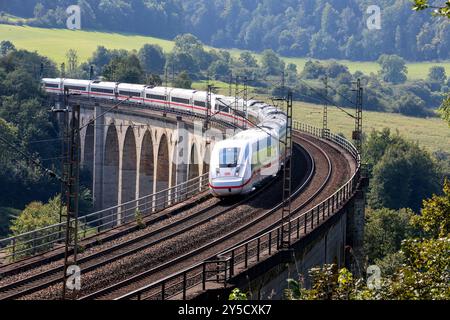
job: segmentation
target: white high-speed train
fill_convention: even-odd
[[[111,82],[57,78],[43,78],[42,83],[44,90],[50,93],[63,94],[67,89],[70,94],[74,94],[99,99],[105,99],[121,101],[126,100],[137,104],[158,106],[164,108],[190,113],[198,113],[204,115],[206,112],[207,96],[207,92],[201,91],[182,89],[163,87],[154,87],[143,85]],[[211,112],[216,118],[224,121],[233,122],[238,125],[242,126],[244,119],[235,115],[229,107],[229,105],[234,104],[235,99],[219,95],[212,95],[211,104]],[[251,101],[248,103],[254,103],[257,101]]]
[[[286,114],[277,108],[255,100],[247,101],[247,118],[252,121],[242,118],[242,112],[232,110],[229,106],[235,106],[235,98],[212,94],[211,100],[211,113],[218,119],[236,124],[242,127],[245,123],[250,129],[240,132],[230,139],[216,143],[211,153],[209,187],[214,196],[223,197],[251,192],[268,177],[275,175],[279,172],[284,161],[284,142],[286,131]],[[109,82],[93,80],[82,80],[59,78],[46,78],[42,80],[42,85],[45,91],[50,93],[63,94],[67,91],[71,94],[76,94],[92,98],[122,101],[127,100],[134,103],[145,105],[150,105],[186,113],[197,113],[202,115],[206,114],[207,92],[201,91],[161,87],[152,87],[144,85]],[[240,99],[237,108],[242,110],[244,100]],[[257,124],[259,128],[253,126],[253,122]]]
[[[213,195],[220,197],[224,197],[252,192],[257,186],[262,184],[266,179],[277,174],[280,170],[285,160],[284,155],[285,147],[284,143],[286,135],[286,114],[274,107],[261,103],[256,103],[249,108],[249,115],[258,121],[258,126],[241,132],[229,139],[216,143],[211,153],[210,168],[210,188]]]

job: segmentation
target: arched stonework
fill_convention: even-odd
[[[154,173],[155,169],[154,162],[154,148],[152,136],[151,132],[147,130],[144,135],[142,141],[141,148],[139,176],[139,198],[145,197],[154,193]],[[147,199],[144,210],[147,206],[151,208],[151,199]]]
[[[81,120],[83,127],[92,119],[97,118],[95,125],[86,126],[81,133],[81,140],[82,148],[81,159],[85,168],[89,171],[93,171],[93,194],[97,210],[105,209],[153,194],[153,193],[183,184],[190,178],[195,178],[209,171],[206,159],[216,139],[221,140],[223,134],[219,129],[210,133],[213,137],[209,150],[204,135],[198,133],[193,126],[179,119],[175,122],[169,120],[118,112],[109,112],[105,114],[106,106],[96,106],[93,110],[83,107]],[[162,202],[177,200],[177,195],[181,194],[183,188],[179,188],[158,201],[148,201],[148,209],[155,208],[155,204],[162,204]],[[122,207],[118,214],[118,218],[124,215],[127,208]],[[146,202],[140,200],[137,204],[141,205]],[[115,223],[121,222],[114,218]],[[145,206],[140,208],[146,210]]]
[[[160,139],[158,148],[156,168],[156,192],[160,192],[160,191],[168,189],[169,185],[170,178],[169,173],[170,166],[169,157],[169,146],[167,136],[166,134],[163,134]],[[156,204],[158,208],[167,200],[168,194],[166,195],[160,195],[156,200]]]
[[[194,142],[190,150],[189,162],[188,175],[188,180],[194,179],[195,178],[199,176],[199,171],[200,159],[198,150],[197,146]]]
[[[122,187],[121,194],[121,203],[126,203],[136,199],[136,189],[137,167],[137,158],[136,139],[133,128],[129,127],[126,131],[123,147],[122,158],[122,172],[121,176],[122,180],[121,187]],[[129,218],[124,220],[126,221],[133,218],[134,214],[129,207],[133,207],[134,205],[122,209],[122,215]]]
[[[210,166],[211,152],[212,148],[210,143],[207,143],[205,146],[205,150],[203,158],[203,162],[202,175],[209,173]]]
[[[115,206],[118,204],[119,170],[119,162],[120,158],[118,133],[114,124],[111,124],[108,128],[106,136],[104,152],[103,184],[103,208],[107,208]]]
[[[83,168],[88,171],[89,174],[91,179],[93,178],[94,162],[94,137],[95,133],[94,126],[95,125],[91,124],[87,126],[84,137],[84,147],[82,148],[83,152]]]
[[[178,161],[177,163],[178,152],[177,147],[178,149],[178,144],[176,141],[173,148],[171,164],[171,186],[173,187],[177,185],[177,167]]]
[[[196,178],[199,177],[199,172],[200,159],[198,151],[198,149],[195,143],[193,143],[190,152],[188,170],[188,180],[191,180]],[[199,181],[189,182],[189,192],[195,195],[198,191],[200,186]]]

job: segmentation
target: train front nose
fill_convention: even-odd
[[[244,187],[243,182],[243,178],[219,178],[211,179],[210,184],[210,188],[214,195],[219,196],[228,196],[237,195],[242,193]]]

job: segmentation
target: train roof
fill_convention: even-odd
[[[171,95],[179,95],[184,96],[188,95],[192,96],[195,92],[197,92],[196,90],[182,89],[175,88],[171,90]]]
[[[242,140],[244,140],[248,142],[251,142],[266,138],[268,137],[268,131],[272,134],[269,129],[264,130],[257,128],[253,128],[240,132],[234,136],[231,140],[237,141]]]
[[[115,82],[113,82],[105,81],[96,80],[91,82],[91,86],[98,87],[114,87],[118,84]]]
[[[242,148],[246,146],[249,141],[245,139],[235,139],[235,137],[231,138],[233,139],[228,139],[220,141],[219,141],[214,145],[214,149],[233,148]]]
[[[91,81],[90,80],[86,80],[70,79],[63,79],[64,83],[64,85],[79,85],[86,86],[90,85]]]
[[[119,83],[118,85],[118,89],[128,90],[132,90],[143,91],[143,90],[148,87],[144,85],[131,84],[127,83]]]
[[[173,90],[173,88],[165,87],[147,87],[146,90],[146,92],[149,92],[157,94],[166,95],[170,94],[171,90]]]
[[[205,101],[207,100],[207,92],[205,91],[196,91],[193,95],[194,100]]]
[[[51,83],[60,83],[62,79],[60,78],[44,78],[40,81],[44,82]]]

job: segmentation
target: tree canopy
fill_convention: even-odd
[[[414,5],[413,9],[417,11],[420,11],[428,9],[434,9],[434,13],[445,17],[450,18],[450,3],[448,0],[444,5],[438,6],[437,6],[431,3],[431,1],[427,0],[414,0]]]
[[[418,212],[421,206],[422,200],[437,192],[440,181],[440,175],[438,167],[430,154],[415,143],[407,141],[400,137],[394,137],[384,141],[379,141],[379,146],[375,148],[383,153],[378,162],[374,159],[368,161],[375,163],[373,168],[369,198],[369,205],[374,208],[379,208],[384,207],[393,209],[410,208]],[[377,135],[375,132],[369,139]]]
[[[407,69],[405,60],[400,57],[396,55],[381,55],[378,60],[378,62],[381,66],[380,75],[384,81],[389,82],[396,84],[403,83],[407,80]]]
[[[164,73],[164,67],[166,63],[166,58],[164,53],[161,47],[157,45],[146,44],[140,49],[138,54],[140,62],[141,62],[143,67],[147,73],[160,74]]]
[[[123,56],[114,57],[104,68],[103,73],[105,80],[109,81],[131,83],[140,83],[144,82],[143,75],[143,71],[139,60],[136,54],[132,54],[127,55]]]
[[[364,0],[266,1],[223,0],[219,1],[201,0],[169,0],[165,1],[149,0],[118,1],[114,0],[83,0],[78,2],[81,8],[83,28],[143,34],[171,39],[182,33],[191,33],[205,43],[213,46],[258,51],[269,49],[286,56],[308,56],[316,58],[329,58],[359,60],[375,60],[383,53],[396,54],[408,60],[448,59],[450,52],[450,25],[441,19],[434,19],[429,15],[417,15],[411,9],[411,1],[397,0],[392,1],[374,0],[370,4],[382,8],[381,29],[369,30],[367,20],[372,16],[367,11],[369,4]],[[64,0],[17,0],[0,2],[0,10],[12,14],[27,18],[26,23],[37,26],[65,28],[67,15],[64,10],[74,1]],[[418,0],[414,8],[421,10],[433,6],[425,0]],[[448,3],[438,12],[444,16],[448,16]],[[9,23],[19,23],[12,20],[5,20]]]
[[[182,71],[176,78],[174,84],[174,86],[178,88],[191,89],[192,85],[192,81],[189,76],[189,75],[186,71]]]
[[[394,254],[401,258],[401,263],[394,263],[392,272],[387,273],[383,268],[378,286],[369,286],[369,279],[357,278],[346,268],[338,269],[336,265],[325,265],[319,268],[314,268],[309,271],[312,284],[311,289],[306,289],[302,280],[292,279],[288,279],[288,288],[285,293],[286,297],[291,300],[437,300],[450,300],[450,261],[449,257],[450,247],[450,184],[447,180],[444,185],[442,196],[435,195],[424,202],[421,215],[412,215],[406,211],[401,211],[398,216],[394,211],[384,210],[376,212],[371,212],[368,224],[370,233],[366,236],[366,245],[373,257],[386,254],[395,250],[401,240],[400,249]],[[406,231],[416,224],[418,233]],[[382,247],[376,247],[377,242]]]

